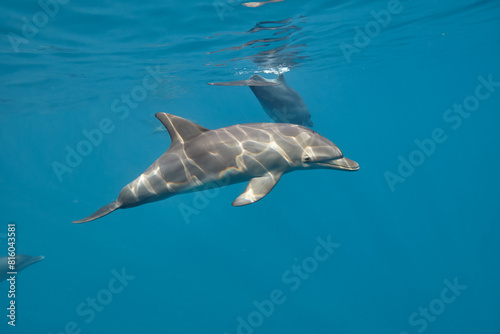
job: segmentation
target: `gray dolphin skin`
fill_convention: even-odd
[[[44,256],[40,256],[34,257],[27,255],[15,255],[15,272],[19,272],[29,266],[44,259]],[[9,269],[8,262],[8,257],[0,257],[0,282],[4,280],[8,277],[7,273],[13,271]]]
[[[309,128],[293,124],[265,123],[240,124],[213,130],[207,129],[180,117],[165,113],[157,113],[156,116],[166,128],[171,138],[171,145],[166,152],[135,180],[123,188],[115,201],[103,207],[88,217],[73,223],[81,223],[88,222],[104,216],[120,208],[129,208],[156,201],[162,200],[177,194],[219,187],[226,185],[249,181],[247,188],[231,205],[241,206],[253,203],[259,200],[272,190],[283,174],[296,170],[320,168],[354,171],[359,169],[359,164],[344,157],[339,148],[330,141]]]
[[[293,89],[287,85],[283,74],[281,74],[275,79],[266,79],[259,75],[254,75],[247,80],[215,83],[208,83],[209,85],[224,86],[249,86],[259,101],[262,107],[266,112],[275,122],[284,123],[290,123],[312,127],[311,115],[302,97]]]

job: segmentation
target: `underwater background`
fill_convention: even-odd
[[[8,325],[9,282],[0,282],[0,333],[325,333],[397,333],[500,333],[500,174],[500,1],[463,0],[313,1],[288,0],[251,7],[238,0],[192,1],[123,1],[25,0],[0,2],[0,204],[0,256],[7,256],[7,224],[16,222],[16,253],[46,257],[16,276],[16,326]],[[283,71],[289,85],[301,94],[311,113],[315,131],[336,143],[347,157],[361,164],[355,174],[323,169],[286,174],[270,194],[254,205],[233,208],[230,204],[247,186],[242,183],[206,192],[182,194],[159,202],[124,210],[85,224],[71,224],[114,200],[123,186],[135,179],[170,146],[169,134],[158,131],[157,111],[178,115],[210,129],[242,123],[271,121],[248,87],[213,87],[208,82],[245,80],[255,73],[273,79]]]

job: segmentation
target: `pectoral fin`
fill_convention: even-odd
[[[251,204],[259,200],[268,194],[274,187],[279,180],[282,174],[275,174],[269,173],[264,176],[253,178],[250,181],[246,189],[232,204],[234,206],[242,206],[246,205]]]

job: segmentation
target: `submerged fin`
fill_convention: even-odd
[[[254,203],[261,199],[269,193],[274,187],[279,180],[282,174],[275,174],[269,173],[264,176],[253,178],[250,181],[246,189],[232,204],[234,206],[242,206]]]
[[[282,84],[286,84],[286,81],[284,76],[281,72],[276,80]]]
[[[91,221],[102,217],[114,211],[119,208],[118,204],[115,201],[99,209],[98,211],[91,215],[83,219],[75,221],[72,222],[74,223],[83,223]]]
[[[178,116],[173,115],[165,113],[156,113],[156,118],[160,120],[170,134],[172,144],[170,145],[173,146],[176,144],[183,144],[187,141],[202,134],[203,133],[210,130],[199,125]]]
[[[208,83],[209,85],[220,86],[276,86],[281,84],[277,82],[267,81],[254,80],[250,79],[249,80],[245,80],[237,81],[226,82]]]

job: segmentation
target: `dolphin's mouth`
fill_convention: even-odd
[[[344,157],[343,158],[330,160],[325,162],[318,163],[319,165],[330,168],[346,171],[355,171],[359,170],[359,164],[354,161]]]

